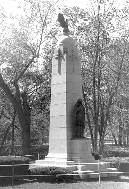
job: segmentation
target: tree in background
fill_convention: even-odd
[[[53,52],[57,39],[60,34],[60,27],[56,23],[57,16],[52,2],[44,1],[40,1],[26,0],[24,6],[24,16],[10,18],[12,24],[7,25],[6,13],[0,14],[2,17],[1,37],[0,58],[1,69],[0,78],[0,88],[8,101],[9,102],[1,102],[11,107],[10,119],[9,126],[13,121],[16,112],[15,123],[21,128],[23,143],[23,153],[28,155],[30,147],[30,125],[31,127],[31,136],[42,140],[42,136],[48,134],[50,95],[51,67]],[[93,8],[91,11],[78,8],[79,7],[67,8],[63,10],[64,14],[69,21],[69,27],[72,35],[76,40],[81,53],[82,67],[83,93],[84,101],[86,112],[86,121],[90,132],[93,149],[93,151],[102,153],[104,145],[104,138],[109,130],[113,133],[114,127],[118,132],[121,138],[121,126],[126,119],[126,123],[122,128],[128,128],[128,123],[127,108],[125,113],[124,108],[120,108],[118,112],[118,104],[123,103],[120,99],[122,95],[128,98],[128,79],[129,74],[128,61],[129,57],[128,48],[128,31],[123,24],[128,17],[128,8],[120,11],[115,8],[111,0],[97,1],[97,0],[92,2]],[[3,115],[3,108],[0,112],[2,124],[6,118]],[[4,111],[8,114],[8,110],[4,107]],[[12,137],[14,132],[12,128]],[[117,38],[113,36],[117,34]],[[14,142],[12,139],[12,147]],[[14,20],[17,21],[14,25]],[[19,125],[18,125],[17,120],[19,120]]]
[[[113,106],[117,100],[118,95],[122,92],[123,88],[123,84],[128,78],[128,71],[129,73],[128,64],[129,55],[128,50],[128,35],[119,36],[118,38],[114,38],[113,36],[118,28],[114,26],[115,21],[121,21],[117,10],[110,1],[96,1],[96,5],[94,1],[94,5],[95,7],[92,15],[87,9],[87,11],[80,9],[76,7],[72,9],[66,9],[64,13],[71,19],[70,25],[74,28],[72,33],[76,39],[81,52],[82,64],[83,94],[86,112],[87,124],[88,124],[92,142],[93,152],[98,152],[103,153],[104,141],[108,124],[111,110]],[[119,30],[120,33],[120,27]]]
[[[36,2],[30,1],[26,1],[24,7],[24,16],[19,19],[21,20],[16,19],[12,21],[16,21],[18,26],[16,27],[10,26],[1,32],[1,41],[0,56],[1,62],[2,68],[1,66],[0,81],[0,87],[6,95],[6,96],[10,101],[13,107],[13,111],[17,114],[20,125],[22,132],[22,140],[23,154],[28,154],[30,150],[30,136],[31,114],[31,109],[28,97],[28,87],[33,87],[33,83],[31,86],[24,85],[26,80],[28,79],[26,74],[33,72],[35,63],[39,64],[39,57],[41,56],[40,62],[43,61],[43,49],[48,38],[50,30],[50,25],[52,16],[53,6],[54,5],[47,1],[42,2],[38,1]],[[6,29],[11,33],[8,37],[6,34]],[[6,19],[3,21],[6,22]],[[34,74],[29,74],[32,75]]]

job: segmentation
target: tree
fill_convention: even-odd
[[[111,131],[113,135],[114,141],[115,139],[115,144],[121,146],[127,146],[129,145],[128,141],[129,135],[129,127],[128,129],[129,121],[128,113],[129,109],[129,100],[127,94],[125,97],[125,94],[121,94],[117,95],[117,100],[114,104],[113,109],[111,112],[112,112],[112,115],[110,119],[111,119],[111,123],[109,124],[112,124]]]
[[[12,28],[12,25],[10,30],[11,32],[11,36],[6,36],[4,40],[1,43],[1,64],[6,65],[2,68],[2,72],[0,74],[0,87],[4,92],[10,101],[13,107],[15,113],[16,110],[18,118],[22,131],[22,140],[23,154],[28,154],[30,150],[30,135],[31,113],[31,109],[28,101],[28,97],[26,89],[23,84],[24,77],[28,70],[33,68],[33,64],[37,62],[41,53],[41,50],[43,50],[43,46],[45,43],[46,37],[49,32],[47,29],[48,24],[50,24],[51,14],[53,4],[48,3],[50,2],[45,1],[41,3],[40,1],[36,2],[29,1],[25,2],[26,8],[24,7],[25,16],[18,21],[19,27],[17,28]],[[29,15],[28,11],[29,7],[31,11]],[[45,9],[47,10],[45,13]]]
[[[65,10],[65,14],[70,17],[70,25],[76,29],[72,33],[77,40],[81,52],[82,64],[82,70],[83,90],[83,94],[86,112],[87,122],[88,124],[92,142],[93,151],[102,153],[104,145],[104,139],[109,120],[110,114],[112,107],[121,91],[121,85],[124,80],[123,76],[126,69],[126,77],[128,73],[127,61],[129,57],[128,50],[128,37],[126,36],[121,37],[118,39],[113,39],[113,33],[116,33],[115,27],[113,24],[113,19],[117,19],[116,15],[117,11],[113,6],[113,4],[107,1],[96,1],[96,5],[97,9],[93,13],[92,15],[87,11],[78,8],[68,9]],[[99,146],[98,143],[98,138],[99,140]]]

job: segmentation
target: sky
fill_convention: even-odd
[[[23,7],[23,1],[25,0],[0,0],[0,10],[2,6],[3,7],[6,13],[7,16],[8,14],[8,17],[13,16],[11,17],[15,16],[16,20],[15,18],[16,21],[19,15],[20,18],[20,16],[25,13],[23,13],[23,9],[20,7]],[[59,7],[58,5],[58,7],[63,8],[64,5],[72,7],[75,6],[79,6],[81,8],[86,8],[90,9],[91,7],[91,2],[96,1],[98,0],[51,0],[55,2],[59,1],[58,2]],[[115,2],[115,6],[120,9],[123,8],[124,4],[125,4],[126,0],[114,0]],[[113,35],[116,36],[120,34],[116,33]],[[8,19],[9,24],[10,23],[10,19]],[[17,20],[15,24],[17,24],[18,26]],[[11,23],[14,24],[14,23],[15,22]],[[37,0],[32,0],[35,1]],[[45,0],[40,0],[43,1]],[[104,0],[100,0],[102,1]],[[128,1],[129,3],[129,0]]]
[[[22,5],[23,0],[0,0],[0,6],[1,4],[8,13],[12,13],[19,12],[21,10],[18,8],[19,2]],[[91,0],[59,0],[58,4],[59,3],[62,4],[62,7],[64,3],[64,5],[72,7],[73,6],[78,6],[82,8],[86,8],[87,6],[87,8],[91,6]],[[114,0],[115,2],[116,7],[121,8],[122,8],[126,1],[127,0]],[[55,2],[58,0],[52,0]]]
[[[2,5],[2,7],[3,7],[6,13],[7,16],[8,14],[8,19],[11,15],[13,18],[13,16],[15,17],[15,21],[18,26],[17,20],[19,20],[16,18],[21,17],[22,14],[24,14],[23,9],[20,7],[23,7],[23,4],[24,0],[0,0],[0,9]],[[79,6],[80,8],[84,8],[84,9],[86,8],[92,10],[90,9],[93,5],[94,8],[96,8],[95,4],[91,3],[98,0],[52,0],[50,0],[56,2],[58,1],[57,6],[58,4],[57,8],[58,10],[57,14],[62,11],[60,10],[65,6],[63,5],[72,7],[75,6]],[[114,1],[115,7],[119,8],[117,9],[122,9],[124,7],[125,3],[128,0],[99,0],[100,1]],[[32,0],[35,1],[37,0]],[[45,0],[40,0],[43,1]],[[58,9],[59,7],[60,9]],[[129,0],[128,1],[129,3]],[[9,21],[10,23],[10,20]]]
[[[90,2],[93,2],[93,0],[65,0],[60,0],[60,3],[62,1],[64,5],[71,6],[71,7],[74,6],[78,6],[82,8],[87,8],[91,6],[93,4]],[[119,8],[122,8],[126,1],[127,0],[112,0],[115,2],[115,6]],[[105,0],[101,0],[99,1],[103,1]],[[96,0],[94,0],[94,1],[98,1]],[[57,0],[53,0],[55,1]]]

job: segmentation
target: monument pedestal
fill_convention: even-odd
[[[71,153],[72,159],[73,161],[79,163],[86,163],[91,162],[89,163],[95,162],[94,158],[91,154],[91,143],[89,139],[83,138],[81,139],[72,139],[71,142],[71,151],[72,155]]]
[[[71,142],[71,146],[72,160],[79,165],[77,165],[77,169],[81,172],[82,170],[82,172],[88,170],[86,171],[90,170],[94,171],[98,169],[98,165],[96,164],[97,162],[94,158],[91,153],[91,144],[90,139],[83,138],[81,139],[72,139]]]

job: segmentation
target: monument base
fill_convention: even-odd
[[[46,159],[40,160],[36,160],[34,164],[31,166],[36,167],[62,167],[71,168],[71,170],[86,170],[88,169],[93,170],[97,170],[97,162],[93,157],[91,154],[91,144],[89,139],[83,138],[81,139],[71,139],[70,145],[71,147],[71,152],[70,154],[54,153],[48,153],[48,155],[44,158]],[[69,159],[67,158],[70,157]]]
[[[110,175],[112,176],[116,176],[116,171],[113,171],[107,169],[111,166],[108,163],[104,162],[99,162],[99,160],[95,160],[93,156],[91,154],[91,146],[90,139],[83,138],[81,139],[73,138],[75,139],[71,139],[71,154],[69,154],[69,157],[71,157],[70,162],[67,158],[67,154],[55,153],[48,153],[44,160],[36,160],[35,163],[31,164],[30,164],[29,168],[30,170],[40,168],[51,167],[64,168],[67,170],[72,171],[75,176],[78,175],[80,179],[93,178],[98,178],[100,170],[101,172],[101,177],[106,177]],[[102,173],[105,172],[104,174]]]
[[[61,167],[65,167],[73,165],[74,161],[68,161],[65,154],[51,154],[49,153],[45,158],[44,160],[36,160],[35,163],[36,164],[40,166],[47,166],[51,167],[49,166]]]
[[[74,165],[74,161],[69,161],[67,160],[67,156],[66,154],[52,153],[48,153],[48,155],[44,158],[46,159],[40,160],[36,160],[35,163],[31,164],[29,169],[37,168],[40,167],[40,168],[43,167],[57,167],[69,169],[70,171],[74,171],[78,169],[77,168],[75,164]]]
[[[67,170],[71,171],[75,171],[77,170],[77,166],[75,165],[74,161],[67,161],[66,158],[65,158],[61,155],[57,157],[58,156],[52,157],[54,156],[49,156],[50,154],[49,155],[44,158],[46,159],[40,160],[36,160],[35,163],[30,164],[29,169],[31,170],[37,168],[35,169],[40,168],[40,170],[43,166],[43,168],[48,167],[52,167],[56,168],[54,167],[61,168],[65,168]],[[52,154],[50,155],[54,155],[56,154]]]

